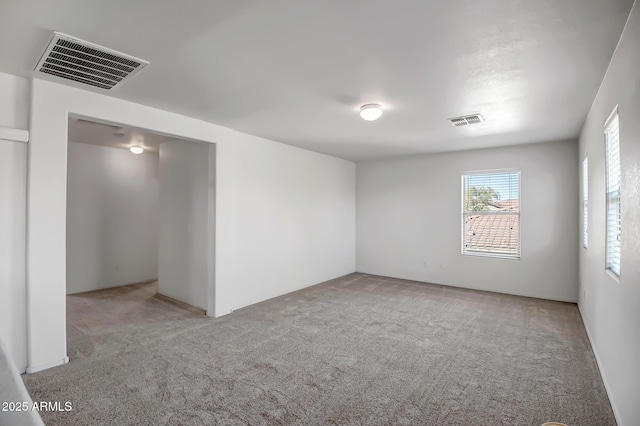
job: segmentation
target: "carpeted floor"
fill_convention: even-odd
[[[157,293],[157,281],[142,283],[71,295],[67,296],[67,355],[74,361],[92,355],[99,351],[103,354],[105,350],[119,351],[122,345],[127,344],[122,338],[127,335],[118,333],[123,327],[145,329],[145,325],[156,322],[167,323],[183,319],[198,318],[203,318],[205,314],[203,310],[161,295]]]
[[[94,324],[86,329],[77,318],[69,337],[70,364],[23,377],[35,401],[72,401],[72,412],[42,412],[46,425],[118,424],[157,425],[165,424],[288,425],[538,425],[551,420],[573,425],[615,425],[613,414],[576,305],[439,286],[361,274],[353,274],[243,309],[217,319],[206,318],[196,310],[172,311],[165,320],[152,314],[153,320],[115,327]],[[147,295],[137,308],[145,311],[157,296]],[[120,302],[99,297],[93,302],[112,303],[115,310]],[[96,312],[109,312],[106,304]]]

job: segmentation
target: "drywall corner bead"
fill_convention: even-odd
[[[26,130],[16,129],[5,127],[0,127],[0,139],[5,140],[19,142],[25,142],[25,143],[29,141],[29,131]]]

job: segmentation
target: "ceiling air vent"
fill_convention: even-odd
[[[130,78],[146,66],[148,62],[119,52],[60,33],[55,31],[53,37],[33,71],[46,74],[103,89],[109,90]]]
[[[480,114],[473,114],[471,115],[463,116],[459,117],[449,118],[448,121],[450,121],[452,125],[457,127],[459,126],[463,126],[481,123],[485,121]]]

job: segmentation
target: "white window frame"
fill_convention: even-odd
[[[498,169],[494,170],[472,171],[462,173],[461,184],[462,188],[461,192],[462,200],[461,210],[462,214],[461,229],[461,240],[462,254],[465,255],[487,257],[515,260],[521,259],[521,202],[522,198],[521,193],[521,174],[520,170],[514,169]],[[467,216],[472,214],[476,215],[480,212],[469,213],[466,209],[465,201],[466,195],[466,179],[471,176],[486,175],[498,175],[501,174],[517,174],[518,180],[518,212],[485,212],[479,214],[491,214],[512,215],[517,217],[518,223],[518,233],[517,237],[518,241],[517,253],[513,254],[507,253],[501,253],[478,250],[469,250],[466,246],[466,228]]]
[[[619,127],[618,107],[617,105],[605,123],[604,129],[605,141],[605,180],[606,202],[606,233],[605,268],[618,277],[620,276],[621,256],[621,177]]]
[[[588,193],[588,153],[583,160],[582,164],[583,204],[583,246],[586,250],[588,247],[588,200],[589,196]]]

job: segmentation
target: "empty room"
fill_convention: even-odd
[[[482,0],[366,2],[258,0],[220,1],[12,0],[0,2],[0,262],[0,425],[182,424],[187,425],[640,425],[640,123],[640,8],[634,0],[542,1]]]

